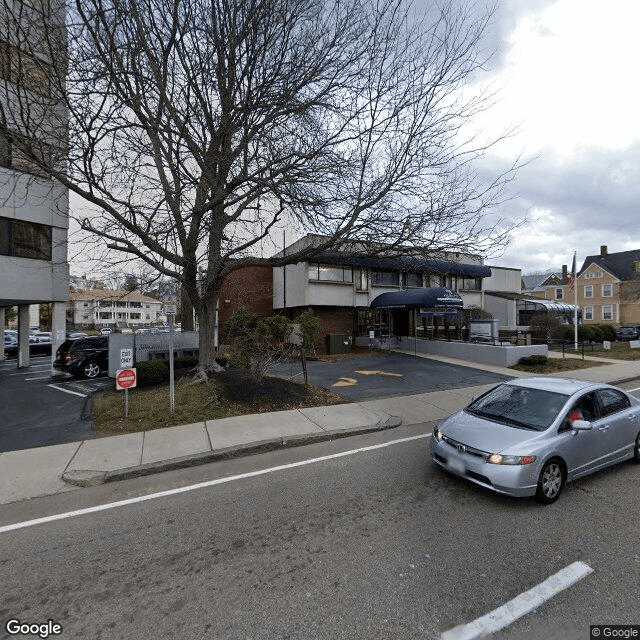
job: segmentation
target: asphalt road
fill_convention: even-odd
[[[433,639],[455,624],[466,624],[493,610],[578,560],[587,564],[594,572],[497,634],[495,639],[586,640],[591,623],[637,624],[640,583],[637,524],[640,514],[637,492],[640,466],[628,463],[568,486],[560,500],[550,506],[498,496],[444,473],[430,464],[425,446],[431,423],[245,458],[9,505],[0,509],[0,525],[18,521],[204,483],[191,490],[7,532],[0,532],[0,623],[14,617],[31,622],[53,621],[63,626],[62,638],[214,638],[222,640]]]
[[[508,377],[483,370],[479,364],[477,368],[450,364],[435,360],[398,353],[377,352],[372,357],[353,357],[333,363],[324,361],[308,360],[307,365],[308,379],[311,384],[328,389],[353,402],[389,397],[418,394],[432,391],[503,382]],[[301,361],[278,364],[270,370],[270,374],[301,381],[303,378]],[[336,383],[346,385],[335,387]]]

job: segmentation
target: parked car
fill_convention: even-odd
[[[109,336],[91,336],[72,340],[66,340],[57,350],[53,365],[55,369],[71,374],[78,377],[94,378],[104,372],[108,371]]]
[[[100,334],[102,335],[106,335],[108,336],[112,332],[111,328],[105,327],[100,330]]]
[[[51,355],[52,344],[51,340],[43,336],[39,337],[31,335],[29,338],[29,352],[30,356],[37,355]],[[12,336],[5,334],[4,342],[5,356],[8,357],[17,357],[18,345],[18,340]]]
[[[538,501],[546,504],[556,501],[566,483],[632,457],[640,463],[640,400],[613,386],[560,378],[537,377],[515,380],[501,384],[472,402],[465,408],[435,427],[431,439],[431,457],[435,464],[458,476],[499,493],[515,496],[535,496]]]
[[[42,334],[37,335],[31,335],[29,338],[29,347],[30,355],[50,355],[52,348],[52,341],[50,335]]]
[[[15,357],[17,354],[17,348],[18,342],[16,338],[9,334],[5,332],[4,339],[4,351],[5,357]]]
[[[69,332],[65,335],[67,339],[77,339],[85,337],[88,337],[88,334],[83,332]]]
[[[631,326],[622,326],[617,328],[616,332],[617,340],[622,341],[636,340],[639,334],[637,327]]]

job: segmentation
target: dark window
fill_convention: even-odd
[[[409,287],[414,288],[420,288],[423,286],[422,273],[405,273],[404,276],[405,282],[405,286],[409,288]]]
[[[374,271],[372,275],[373,277],[373,284],[377,285],[390,286],[399,286],[400,282],[400,272],[388,271]]]
[[[462,288],[464,290],[470,290],[477,291],[481,290],[481,278],[476,278],[466,277],[463,279]]]
[[[4,218],[0,218],[0,254],[16,257],[46,260],[51,260],[52,238],[50,226],[19,220]]]
[[[336,266],[319,264],[308,264],[308,276],[310,280],[316,280],[330,282],[334,282],[353,283],[353,269],[349,267]]]
[[[600,389],[598,394],[602,407],[603,416],[605,416],[618,412],[631,406],[628,398],[625,394],[614,389]]]

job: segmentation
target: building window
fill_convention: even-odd
[[[481,278],[476,278],[464,277],[462,284],[462,289],[469,291],[481,291]]]
[[[611,284],[603,284],[602,287],[602,297],[612,297],[613,295],[613,285]]]
[[[602,271],[597,271],[599,272],[586,272],[584,275],[585,279],[600,279],[604,276]]]
[[[362,291],[368,291],[368,283],[367,270],[363,268],[357,270],[356,275],[356,286],[357,290]]]
[[[555,299],[558,300],[562,300],[564,297],[564,292],[562,288],[556,288],[555,291]]]
[[[319,264],[308,264],[308,274],[309,280],[314,280],[326,282],[332,282],[353,283],[353,269],[350,267],[335,266]]]
[[[141,314],[139,313],[131,313],[130,315],[130,319],[133,320],[140,320],[141,318]]]
[[[587,298],[593,298],[594,296],[594,289],[593,285],[586,285],[584,288],[584,297]]]
[[[15,257],[37,259],[50,261],[52,257],[52,231],[50,226],[20,220],[5,218],[0,218],[0,254]]]
[[[593,320],[594,318],[594,307],[592,306],[585,306],[584,309],[584,320]]]
[[[372,281],[374,285],[383,286],[400,286],[400,272],[394,271],[381,271],[375,270],[372,275]]]
[[[613,320],[613,309],[612,305],[607,305],[602,307],[602,320],[606,320],[609,321]]]
[[[408,288],[421,288],[423,285],[422,273],[404,273],[404,285]]]

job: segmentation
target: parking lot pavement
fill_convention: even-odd
[[[372,356],[358,356],[335,362],[317,361],[311,360],[307,362],[308,379],[311,384],[331,390],[349,401],[359,401],[418,394],[433,391],[475,386],[491,383],[497,384],[510,378],[508,376],[482,370],[480,365],[476,368],[442,362],[425,358],[417,358],[409,354],[377,352]],[[301,361],[296,361],[278,364],[270,370],[270,374],[299,381],[303,380]]]
[[[50,356],[32,357],[29,368],[17,369],[15,359],[0,362],[0,452],[19,450],[77,441],[95,437],[91,419],[91,395],[96,391],[113,385],[113,381],[107,378],[85,381],[78,381],[64,374],[52,376]]]

